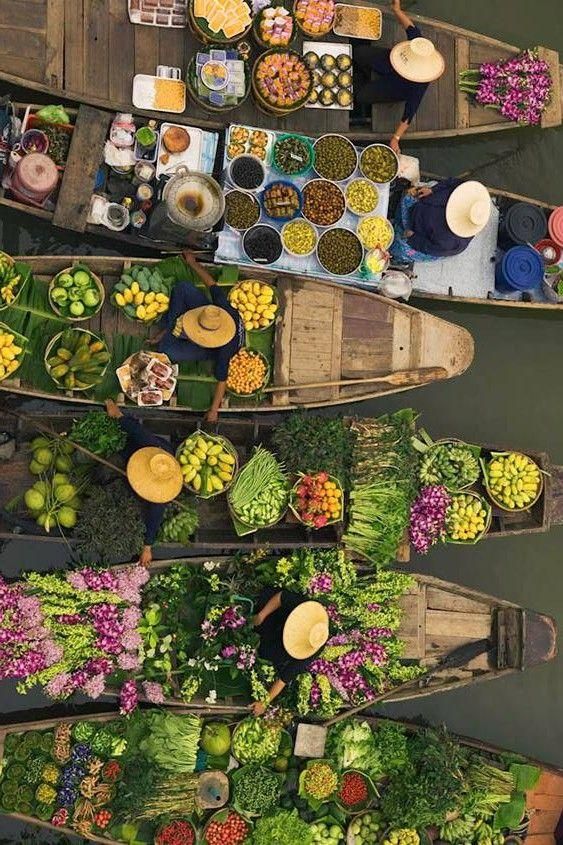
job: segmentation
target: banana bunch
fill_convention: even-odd
[[[0,380],[9,377],[20,366],[22,358],[23,348],[16,344],[14,334],[10,333],[9,330],[0,327]]]
[[[519,453],[496,454],[487,466],[488,484],[492,497],[504,507],[515,510],[524,509],[536,499],[540,485],[540,471],[537,465],[531,458]]]
[[[22,279],[21,275],[16,269],[11,258],[4,253],[0,253],[0,305],[9,305],[13,303],[17,295],[17,288]]]
[[[422,458],[419,470],[420,482],[427,485],[442,484],[450,491],[462,488],[475,482],[479,476],[479,465],[478,460],[473,451],[467,446],[463,444],[445,443],[435,445],[429,448]]]

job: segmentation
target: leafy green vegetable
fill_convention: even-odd
[[[312,836],[309,825],[299,817],[297,810],[279,810],[259,819],[256,824],[253,836],[253,845],[271,845],[275,843],[279,845],[312,845]]]
[[[336,724],[329,729],[326,747],[326,754],[335,761],[340,770],[353,769],[366,773],[374,779],[386,773],[382,766],[381,755],[376,746],[375,736],[369,724],[356,719],[349,719]]]
[[[87,497],[83,503],[78,524],[74,530],[75,550],[80,557],[100,563],[106,561],[124,562],[139,554],[144,543],[145,525],[142,518],[140,505],[128,486],[122,480],[116,480],[104,486],[94,486],[89,488]]]
[[[509,768],[510,773],[515,777],[515,791],[524,792],[534,789],[538,782],[542,771],[538,767],[526,764],[512,763]]]
[[[281,784],[279,776],[271,770],[256,764],[250,764],[236,771],[233,777],[235,807],[243,813],[262,814],[267,812],[277,804],[281,793]]]
[[[74,422],[69,434],[70,440],[88,449],[92,452],[104,457],[112,455],[124,448],[127,441],[127,435],[117,420],[110,417],[103,411],[90,411],[82,418]]]
[[[404,728],[399,724],[392,722],[384,722],[378,726],[375,735],[375,744],[380,756],[381,767],[384,774],[388,774],[400,771],[407,765],[409,759],[407,739]]]
[[[523,818],[526,808],[526,801],[524,793],[514,793],[509,803],[502,804],[495,813],[493,826],[495,830],[502,830],[506,828],[513,829],[517,828]]]
[[[350,473],[354,436],[342,419],[330,419],[318,416],[312,416],[302,412],[297,412],[287,416],[283,422],[275,428],[272,439],[273,444],[280,459],[291,473],[315,473],[323,470],[339,479],[345,489],[349,489]]]
[[[197,753],[202,724],[200,719],[193,714],[177,715],[169,711],[150,711],[146,717],[149,730],[147,736],[139,743],[139,748],[145,756],[163,769],[176,773],[191,773],[195,771]]]

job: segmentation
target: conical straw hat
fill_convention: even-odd
[[[306,601],[297,606],[289,615],[283,629],[283,645],[288,654],[298,660],[306,659],[314,654],[325,644],[329,636],[329,621],[327,612],[323,605],[315,601]]]
[[[467,181],[458,186],[452,193],[448,200],[446,207],[446,221],[449,228],[457,237],[470,238],[478,234],[488,223],[492,209],[490,196],[484,185],[476,181]]]
[[[182,315],[182,328],[188,338],[202,347],[209,348],[218,348],[232,340],[236,332],[236,324],[231,315],[223,308],[211,305],[191,309]]]
[[[444,58],[431,41],[425,38],[418,37],[411,40],[400,42],[391,49],[390,58],[391,65],[398,74],[407,80],[419,83],[427,83],[437,80],[443,73],[445,69],[445,62]]]
[[[179,462],[170,454],[163,449],[156,447],[145,447],[136,451],[129,459],[126,470],[129,483],[133,490],[144,500],[155,503],[166,503],[171,501],[179,495],[183,485],[183,477]]]

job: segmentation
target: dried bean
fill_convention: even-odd
[[[315,153],[315,169],[320,176],[327,179],[342,181],[350,177],[354,172],[357,166],[357,155],[355,147],[348,139],[337,135],[325,135],[317,140],[314,147]]]
[[[317,253],[319,261],[326,271],[334,275],[343,276],[350,274],[357,269],[363,258],[363,251],[360,241],[354,233],[346,229],[336,228],[327,231],[322,234],[318,242]]]
[[[345,210],[345,200],[341,189],[333,183],[323,180],[313,180],[305,185],[303,189],[303,215],[314,224],[322,226],[331,226],[340,220]]]
[[[257,223],[260,215],[260,208],[256,199],[247,193],[240,191],[230,191],[225,198],[225,220],[228,225],[239,230],[245,230]]]

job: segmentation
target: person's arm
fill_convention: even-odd
[[[272,703],[278,695],[282,692],[286,685],[280,678],[273,683],[268,692],[269,703]],[[250,705],[250,709],[255,717],[261,716],[267,709],[268,705],[263,702],[254,702]]]
[[[195,272],[206,287],[211,288],[217,284],[216,280],[209,273],[197,260],[193,253],[186,249],[182,254],[185,263]]]
[[[226,390],[226,380],[222,380],[217,382],[214,393],[213,399],[210,407],[205,415],[205,420],[209,422],[217,422],[219,412]]]
[[[401,153],[400,143],[404,134],[405,134],[408,129],[410,124],[408,120],[402,119],[396,128],[395,131],[390,140],[389,145],[394,151],[399,156]]]
[[[145,543],[139,559],[140,564],[147,567],[152,563],[152,546],[156,540],[157,535],[165,513],[166,504],[152,503],[146,502],[144,510],[145,534]]]
[[[272,596],[259,613],[254,616],[253,623],[255,627],[262,625],[263,623],[271,614],[280,609],[282,601],[282,594],[281,591]]]
[[[398,22],[403,26],[405,30],[409,29],[411,27],[415,26],[413,20],[402,10],[401,5],[401,0],[391,0],[391,7],[394,14]]]

